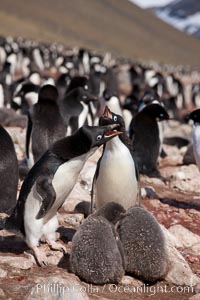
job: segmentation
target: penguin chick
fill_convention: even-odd
[[[93,154],[98,147],[120,133],[112,130],[113,126],[92,127],[84,126],[73,135],[62,139],[54,143],[49,149],[37,162],[30,171],[23,183],[17,204],[13,213],[5,222],[4,229],[19,231],[24,235],[26,243],[33,251],[39,265],[47,264],[45,255],[39,251],[38,246],[40,239],[46,239],[50,246],[54,249],[58,249],[62,250],[64,246],[60,246],[55,242],[56,236],[55,232],[58,227],[57,212],[64,202],[73,188],[84,165],[89,156]]]
[[[125,209],[127,209],[134,205],[139,204],[139,199],[138,195],[140,195],[139,177],[133,155],[132,156],[131,142],[126,134],[125,129],[125,124],[123,118],[119,115],[117,115],[109,110],[109,109],[106,105],[103,116],[99,120],[100,125],[119,124],[117,130],[121,131],[122,135],[113,139],[106,144],[103,150],[103,153],[97,164],[97,166],[93,181],[92,196],[91,204],[93,209],[93,197],[95,193],[95,202],[96,208],[101,208],[105,203],[113,201],[122,204]]]
[[[126,211],[122,205],[118,203],[114,202],[109,202],[104,205],[104,206],[99,209],[94,213],[93,212],[93,216],[99,216],[103,217],[115,225],[122,217],[123,215],[124,217],[123,213],[127,212]]]
[[[86,218],[90,215],[91,211],[91,205],[89,201],[84,201],[84,200],[80,202],[75,206],[74,211],[74,213],[79,213],[84,215],[84,218]]]
[[[86,282],[100,285],[108,283],[119,283],[124,273],[125,264],[124,259],[124,255],[120,241],[115,229],[114,225],[119,219],[121,214],[123,215],[125,212],[124,208],[120,205],[112,202],[107,204],[94,214],[90,215],[74,235],[72,241],[72,251],[70,257],[70,261],[71,271],[74,273]]]
[[[126,272],[129,273],[145,282],[154,282],[157,280],[163,279],[167,271],[168,265],[168,256],[166,248],[165,239],[162,231],[159,224],[152,214],[146,210],[140,207],[133,207],[128,210],[125,217],[119,221],[117,229],[124,250],[126,261]]]
[[[161,176],[157,168],[157,163],[160,151],[160,142],[158,122],[156,121],[168,120],[169,116],[167,112],[163,106],[156,100],[148,104],[142,102],[139,108],[138,112],[133,118],[130,125],[130,137],[132,141],[134,156],[138,165],[139,173],[147,175],[153,177],[161,177]]]
[[[10,136],[6,130],[0,125],[0,179],[1,177],[0,184],[0,213],[4,213],[11,214],[11,213],[14,208],[16,204],[17,191],[18,187],[18,164],[17,157],[15,151],[13,142]]]
[[[197,165],[199,170],[200,170],[200,109],[195,109],[189,116],[189,118],[194,122],[192,130],[192,137],[193,151],[195,159]]]
[[[29,153],[29,149],[30,139],[32,142],[32,152],[34,163],[41,157],[54,142],[66,136],[67,129],[62,118],[60,114],[59,109],[57,102],[58,96],[57,88],[52,85],[45,85],[39,90],[38,102],[32,106],[29,110],[28,117],[28,123],[26,135],[26,154],[29,161],[30,156]],[[32,167],[33,164],[30,163]]]

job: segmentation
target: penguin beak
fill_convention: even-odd
[[[118,131],[108,131],[110,132],[106,132],[106,134],[104,136],[105,138],[112,137],[119,135],[120,135],[124,132]]]
[[[103,118],[107,118],[108,119],[112,118],[112,114],[109,108],[107,107],[109,106],[105,106],[105,108],[103,114]]]
[[[119,124],[114,124],[108,127],[108,132],[107,130],[104,136],[106,138],[114,137],[115,136],[120,135],[124,132],[119,131],[115,131],[112,129],[115,129],[118,125]]]

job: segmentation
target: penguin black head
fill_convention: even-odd
[[[146,105],[153,103],[155,103],[156,100],[158,103],[162,103],[161,102],[158,95],[155,91],[152,90],[150,93],[148,90],[148,93],[147,91],[141,101],[142,102]]]
[[[89,88],[88,83],[88,78],[85,76],[77,76],[73,78],[72,78],[70,83],[69,84],[67,88],[67,93],[68,93],[74,89],[79,88],[77,87],[81,87],[86,90],[90,89]]]
[[[28,82],[26,81],[22,83],[21,83],[14,93],[14,96],[17,97],[22,97],[26,94],[30,92],[33,92],[38,93],[38,92],[40,88],[39,86],[32,83],[33,82]],[[18,91],[19,86],[20,88]]]
[[[103,97],[107,102],[111,97],[112,95],[110,90],[109,89],[105,89],[103,93]]]
[[[61,139],[57,141],[51,146],[50,146],[49,150],[57,156],[64,160],[69,160],[69,158],[73,158],[87,153],[94,148],[96,148],[102,145],[114,137],[118,135],[122,134],[122,132],[114,130],[116,126],[114,123],[114,125],[104,126],[91,126],[85,125],[81,127],[72,135]]]
[[[134,114],[138,111],[139,100],[136,94],[132,94],[132,95],[126,98],[125,101],[124,106],[123,104],[123,109],[127,109],[128,110]]]
[[[58,98],[58,92],[56,87],[52,85],[46,84],[48,85],[45,85],[41,88],[39,92],[38,103],[46,101],[51,102],[49,101],[56,102]]]
[[[126,211],[123,206],[117,203],[113,202],[109,202],[106,204],[96,212],[95,211],[94,215],[99,216],[101,216],[105,218],[110,222],[114,224],[116,224],[121,218],[125,216],[125,213]]]
[[[87,104],[92,101],[98,101],[98,98],[91,94],[88,90],[89,89],[85,87],[87,86],[83,87],[79,87],[73,91],[77,90],[75,91],[77,91],[77,95],[80,101],[82,101]]]
[[[105,143],[114,137],[121,134],[123,132],[114,130],[116,127],[116,125],[114,123],[113,125],[103,126],[91,126],[85,125],[80,128],[79,131],[88,138],[88,142],[90,143],[90,148],[98,147]]]
[[[143,99],[140,103],[138,110],[139,114],[141,112],[143,112],[147,114],[152,118],[156,119],[159,121],[165,120],[169,120],[169,116],[165,108],[160,101],[154,98],[154,100],[150,99],[149,99],[146,101],[143,97]]]
[[[124,120],[123,120],[122,116],[121,116],[110,111],[111,110],[107,107],[109,106],[105,106],[104,112],[102,116],[100,117],[99,121],[99,125],[102,126],[106,125],[115,124],[119,126],[117,127],[115,128],[118,129],[119,129],[125,126]]]
[[[198,109],[194,110],[194,111],[190,113],[189,118],[190,119],[195,123],[193,124],[197,124],[200,123],[200,109]]]

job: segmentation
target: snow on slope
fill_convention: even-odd
[[[153,12],[161,19],[167,23],[175,27],[180,30],[187,32],[188,34],[192,34],[200,38],[200,12],[198,2],[199,0],[193,0],[192,2],[189,0],[128,0],[134,3],[143,8],[150,8],[151,6]],[[191,9],[193,13],[191,15]]]

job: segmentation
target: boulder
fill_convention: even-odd
[[[7,277],[7,271],[3,270],[5,269],[0,268],[0,278],[4,278]]]
[[[199,300],[200,298],[200,293],[198,294],[197,294],[189,298],[189,300]]]
[[[178,248],[182,248],[183,246],[183,245],[182,241],[178,238],[162,225],[160,224],[162,230],[165,236],[165,237],[167,244],[173,247]]]
[[[200,283],[200,279],[197,275],[193,274],[193,273],[190,267],[184,258],[175,247],[174,247],[170,245],[167,246],[169,258],[169,270],[165,278],[167,282],[180,286],[195,286]]]
[[[185,248],[187,252],[196,255],[200,255],[200,236],[196,234],[195,234],[181,225],[179,224],[175,225],[174,225],[169,228],[169,232],[173,234],[179,241],[181,241],[183,248]]]
[[[31,268],[33,266],[33,262],[32,260],[24,257],[16,256],[17,257],[11,256],[0,256],[0,265],[5,264],[9,265],[9,266],[14,268],[26,270]]]

